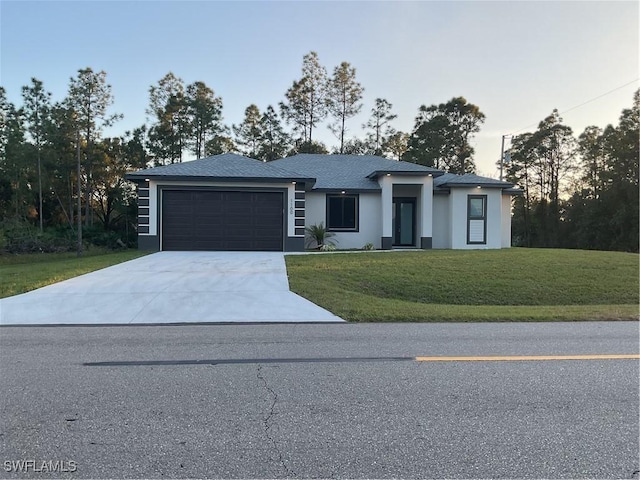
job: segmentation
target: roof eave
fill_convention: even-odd
[[[381,176],[389,174],[389,175],[408,176],[427,176],[436,177],[440,176],[444,174],[444,172],[438,171],[409,171],[387,170],[376,170],[367,176],[367,178],[376,179]]]
[[[479,186],[482,188],[505,189],[509,189],[513,187],[513,184],[487,184],[479,182],[465,183],[461,183],[457,182],[451,183],[448,182],[438,185],[438,187],[453,188],[461,187],[466,188],[474,188]]]
[[[382,188],[374,188],[376,187],[369,188],[365,188],[333,187],[321,187],[319,188],[313,188],[311,192],[326,193],[335,193],[339,194],[343,192],[348,193],[380,193]]]
[[[312,188],[316,181],[316,178],[296,177],[245,177],[223,176],[195,176],[173,175],[160,175],[131,173],[125,175],[125,179],[134,182],[143,182],[148,180],[161,181],[176,181],[199,182],[205,181],[208,182],[222,182],[227,183],[232,182],[265,183],[289,183],[293,182],[300,183],[304,183],[308,189]]]

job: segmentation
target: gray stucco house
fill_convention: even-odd
[[[361,248],[369,242],[380,250],[398,247],[466,249],[511,247],[511,198],[520,192],[510,183],[470,174],[454,175],[420,165],[368,155],[334,155],[302,154],[267,163],[230,153],[197,160],[142,170],[125,175],[127,179],[136,183],[138,196],[138,232],[139,248],[147,250],[238,250],[299,251],[304,249],[305,226],[322,223],[334,233],[339,248]]]

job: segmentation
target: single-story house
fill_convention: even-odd
[[[302,154],[266,163],[235,154],[228,153],[187,162],[151,168],[127,174],[125,178],[136,183],[138,198],[138,247],[147,250],[235,250],[300,251],[305,249],[305,227],[322,223],[333,233],[338,248],[351,249],[371,244],[377,249],[408,248],[476,249],[481,248],[505,248],[511,246],[511,198],[520,192],[510,183],[470,174],[456,175],[420,165],[368,155],[336,155]]]

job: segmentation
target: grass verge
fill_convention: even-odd
[[[97,270],[142,256],[149,253],[137,250],[129,250],[116,252],[93,248],[84,252],[83,257],[78,257],[74,252],[9,255],[0,255],[0,298],[11,296],[23,293]]]
[[[337,253],[286,257],[290,285],[292,290],[349,321],[391,321],[414,322],[443,321],[546,321],[623,320],[638,319],[639,259],[638,254],[571,250],[511,248],[506,250],[470,251],[443,250],[406,252]]]

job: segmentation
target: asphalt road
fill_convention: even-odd
[[[415,356],[639,354],[639,322],[512,324],[243,325],[135,327],[0,327],[0,478],[473,478],[639,478],[639,360],[601,360],[416,362]]]

